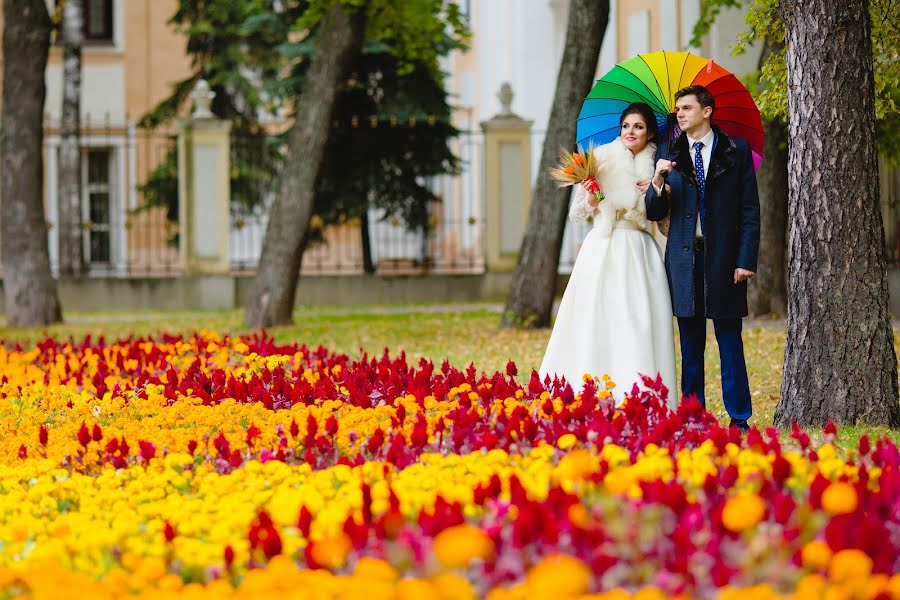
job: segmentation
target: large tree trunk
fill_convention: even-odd
[[[82,66],[81,58],[83,41],[83,11],[82,0],[65,0],[62,11],[63,83],[61,134],[59,153],[59,201],[58,206],[59,272],[61,276],[81,276],[84,271],[84,258],[82,238],[80,124],[80,101]]]
[[[609,16],[609,0],[572,0],[569,7],[566,41],[556,83],[556,89],[527,224],[517,265],[502,318],[502,325],[535,328],[549,326],[563,236],[568,210],[569,188],[560,189],[547,173],[556,163],[560,146],[570,148],[574,144],[577,118],[583,101],[594,81],[600,51]]]
[[[750,314],[756,316],[770,314],[783,318],[787,313],[786,250],[788,191],[788,136],[787,125],[778,120],[764,121],[765,142],[764,159],[757,174],[761,212],[761,235],[757,274],[750,280],[748,288],[748,302]]]
[[[317,33],[316,45],[303,91],[297,101],[297,114],[289,135],[288,156],[281,179],[279,192],[271,209],[255,282],[255,294],[251,297],[246,319],[249,325],[256,328],[290,323],[302,257],[302,243],[313,209],[316,185],[330,129],[335,99],[342,88],[349,70],[362,45],[364,18],[360,13],[349,15],[336,5],[324,18]]]
[[[46,222],[43,207],[43,112],[45,100],[45,86],[44,73],[48,57],[51,23],[44,0],[3,0],[3,62],[2,115],[0,119],[0,243],[0,260],[3,266],[4,289],[7,321],[11,326],[30,326],[48,324],[62,320],[56,284],[50,269]]]
[[[761,238],[757,274],[748,284],[748,302],[750,314],[756,316],[770,314],[783,318],[787,313],[786,250],[788,191],[788,136],[787,125],[779,120],[764,121],[765,146],[764,159],[757,174],[761,213]],[[757,65],[760,70],[771,54],[783,46],[766,41]],[[764,86],[760,85],[760,93]]]
[[[878,179],[875,133],[874,91],[868,2],[864,0],[781,0],[780,9],[785,22],[790,134],[789,266],[790,290],[783,382],[774,421],[780,426],[820,424],[829,420],[900,426],[896,356],[893,344],[884,253],[884,233],[878,199]]]

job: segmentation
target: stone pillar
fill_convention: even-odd
[[[531,121],[523,119],[511,111],[513,93],[509,84],[504,82],[498,95],[501,103],[501,112],[492,118],[481,123],[485,138],[485,185],[486,269],[494,272],[511,271],[515,268],[526,225],[532,195],[531,184]]]
[[[231,122],[217,118],[210,110],[210,104],[215,95],[204,80],[200,80],[190,96],[194,101],[194,110],[189,118],[179,123],[178,148],[179,210],[179,240],[181,264],[185,274],[227,274],[230,270],[229,234],[230,230],[230,142]]]

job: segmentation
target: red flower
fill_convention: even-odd
[[[226,568],[230,570],[233,564],[235,555],[233,549],[231,545],[226,545],[224,549],[223,556],[224,561]]]
[[[260,430],[256,427],[254,423],[251,423],[246,432],[246,442],[248,446],[251,446],[253,442],[260,434]]]
[[[168,544],[172,542],[176,536],[176,532],[174,527],[167,519],[164,524],[163,532],[165,540]]]
[[[92,436],[93,441],[97,442],[101,441],[102,437],[102,430],[98,424],[94,424],[92,431],[91,438]]]
[[[140,440],[139,442],[140,454],[144,461],[148,462],[155,457],[156,452],[156,448],[153,443],[148,441]]]
[[[867,434],[863,434],[860,438],[858,444],[858,448],[859,454],[863,456],[868,455],[871,450],[871,446],[869,438]]]
[[[299,427],[293,418],[292,419],[289,429],[289,432],[293,438],[297,437],[299,433]]]
[[[829,421],[823,428],[823,434],[828,435],[837,436],[837,427],[833,421]]]
[[[197,448],[198,444],[196,440],[190,440],[188,443],[188,453],[192,455],[194,454]]]
[[[91,437],[88,428],[83,420],[81,426],[79,429],[77,436],[79,443],[86,448],[91,440]]]
[[[48,442],[48,431],[42,424],[39,428],[39,442],[42,446],[46,446]]]
[[[518,373],[517,366],[513,360],[509,360],[506,366],[506,374],[511,377],[515,377]]]
[[[309,510],[306,505],[303,505],[300,510],[297,527],[304,537],[305,538],[309,539],[312,520],[313,519],[312,514]]]
[[[27,449],[25,445],[21,444],[18,450],[18,458],[23,459],[27,458]]]

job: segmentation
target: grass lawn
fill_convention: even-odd
[[[438,363],[445,358],[459,368],[472,363],[481,371],[502,370],[511,358],[519,366],[520,378],[539,366],[549,336],[550,330],[517,331],[500,328],[497,306],[472,304],[453,306],[412,306],[332,308],[320,307],[299,308],[294,314],[295,325],[276,328],[271,331],[279,341],[297,341],[312,345],[320,345],[356,357],[363,350],[371,355],[387,348],[394,354],[404,350],[410,358],[427,357]],[[239,311],[215,312],[177,312],[121,314],[111,313],[84,313],[67,315],[68,323],[39,330],[0,330],[0,337],[6,341],[32,342],[48,335],[57,338],[105,335],[109,338],[137,335],[152,335],[159,332],[182,333],[203,329],[235,334],[247,331]],[[751,422],[763,427],[771,424],[779,395],[785,338],[783,321],[746,321],[744,331],[744,341],[755,414]],[[722,404],[718,348],[710,326],[706,354],[706,393],[708,406],[720,420],[727,418]],[[842,443],[853,443],[866,430],[872,435],[888,435],[900,444],[900,430],[857,426],[845,428],[841,436]],[[895,347],[900,348],[900,329],[895,328]]]

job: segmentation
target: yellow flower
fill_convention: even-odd
[[[584,479],[591,475],[597,468],[599,461],[589,450],[583,449],[576,449],[565,455],[560,461],[555,471],[556,476],[559,480],[568,481],[575,481]]]
[[[801,552],[801,557],[803,566],[809,569],[818,571],[825,569],[828,565],[832,557],[832,551],[826,542],[817,540],[807,543],[803,548]]]
[[[577,439],[572,433],[561,435],[557,441],[557,445],[559,448],[564,450],[572,448],[577,442]]]
[[[729,530],[735,532],[743,532],[753,527],[758,524],[765,514],[765,505],[761,498],[755,494],[741,494],[729,498],[724,507],[722,516],[723,524]]]
[[[871,573],[873,565],[873,561],[867,554],[860,550],[856,549],[846,549],[840,551],[833,556],[829,570],[829,576],[832,581],[836,583],[846,583],[867,578]]]
[[[545,558],[532,568],[527,575],[528,598],[542,599],[563,598],[587,593],[591,585],[591,573],[588,567],[576,558],[562,554],[555,554]]]
[[[470,525],[464,524],[448,528],[441,532],[435,537],[433,547],[436,558],[447,568],[465,568],[473,559],[488,560],[494,555],[495,550],[493,541],[480,529]]]
[[[438,592],[437,598],[440,600],[475,600],[476,596],[475,592],[470,582],[462,576],[451,573],[443,573],[434,577],[431,582],[433,586]]]
[[[324,538],[314,543],[311,550],[312,557],[318,563],[331,569],[337,569],[344,565],[352,547],[350,539],[345,535],[341,535],[332,537]]]
[[[833,482],[825,490],[821,499],[823,508],[831,515],[838,515],[852,513],[857,509],[858,503],[858,496],[854,486],[845,482]]]
[[[361,577],[370,579],[387,580],[394,581],[398,576],[396,569],[385,560],[364,556],[357,563],[354,570],[354,575]]]

